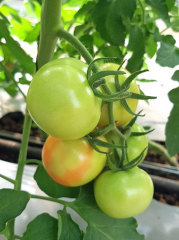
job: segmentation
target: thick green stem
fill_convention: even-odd
[[[168,163],[172,166],[176,166],[177,168],[178,164],[177,160],[175,156],[171,157],[168,152],[166,148],[163,146],[159,144],[148,139],[149,149],[150,150],[152,150],[164,157],[167,163]]]
[[[93,57],[91,55],[82,43],[74,36],[65,30],[64,31],[63,29],[58,32],[58,37],[62,38],[68,41],[82,56],[86,61],[89,65],[93,60]],[[99,70],[97,66],[97,65],[94,64],[95,73],[96,72],[100,71]]]
[[[18,163],[18,167],[16,175],[16,182],[14,188],[16,190],[21,190],[21,185],[23,173],[24,167],[26,160],[26,159],[28,144],[29,137],[31,126],[32,121],[30,116],[27,114],[26,114],[23,128],[23,132],[21,145],[19,157]]]
[[[39,49],[38,54],[38,69],[42,66],[48,62],[52,60],[54,52],[58,38],[57,33],[61,29],[63,29],[63,24],[61,20],[61,10],[62,0],[44,0],[42,6],[41,22],[40,41]]]
[[[21,185],[23,172],[26,159],[28,143],[29,136],[31,125],[31,121],[32,121],[29,115],[26,114],[24,123],[22,139],[20,151],[18,162],[18,167],[16,175],[16,181],[15,179],[14,189],[17,190],[21,190]],[[15,219],[12,220],[7,223],[7,227],[9,231],[9,236],[8,240],[14,240],[14,231]]]

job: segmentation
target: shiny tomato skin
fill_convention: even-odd
[[[50,135],[65,140],[71,140],[83,137],[93,130],[99,121],[101,109],[101,102],[98,98],[94,96],[93,92],[88,83],[86,77],[87,68],[86,64],[77,59],[69,58],[61,58],[48,63],[41,67],[35,75],[30,85],[27,97],[27,107],[32,118],[40,128]]]
[[[139,214],[145,210],[149,205],[152,199],[153,195],[154,188],[153,187],[153,183],[150,177],[146,172],[136,167],[129,170],[113,172],[114,171],[109,170],[100,174],[95,180],[94,187],[94,193],[96,201],[99,207],[103,212],[111,217],[116,218],[127,218],[135,216]]]
[[[133,115],[132,115],[125,110],[120,101],[117,101],[113,102],[113,110],[114,120],[116,121],[116,125],[119,126],[123,125],[130,121],[132,119]],[[98,128],[99,127],[109,124],[108,117],[108,104],[104,104],[102,108],[102,110],[100,120],[98,124]],[[105,76],[106,82],[111,91],[114,93],[117,91],[115,84],[115,76],[107,76],[106,78]],[[113,70],[117,70],[119,66],[118,64],[112,63],[106,63],[100,66],[100,68],[101,71]],[[127,98],[129,99],[126,99],[127,102],[132,111],[135,112],[138,104],[138,100]],[[130,76],[129,72],[126,69],[122,68],[119,70],[127,72],[123,75],[119,75],[118,77],[120,85],[122,85],[128,76]],[[139,93],[139,90],[137,85],[135,79],[131,82],[129,91],[135,93]]]
[[[141,136],[136,136],[132,137],[132,136],[127,139],[127,150],[129,163],[131,161],[140,155],[141,152],[146,148],[146,149],[144,152],[143,157],[140,162],[142,162],[144,159],[147,153],[148,149],[148,142],[146,134]],[[118,136],[111,132],[105,135],[105,136],[108,142],[112,143],[113,142],[117,145],[121,145],[121,141]],[[145,132],[143,128],[140,124],[136,123],[134,123],[131,129],[132,132]],[[114,154],[113,150],[110,150],[110,157],[113,162],[114,162]],[[119,147],[118,149],[118,153],[121,157],[122,155],[122,151]],[[127,159],[125,159],[124,164],[128,163]]]
[[[106,154],[99,153],[92,147],[86,139],[80,139],[68,141],[69,140],[62,140],[49,136],[46,141],[43,147],[42,154],[42,158],[43,164],[47,172],[53,180],[64,186],[72,187],[84,185],[92,180],[101,172],[105,165],[106,161]],[[108,151],[106,148],[98,147],[103,151]],[[104,137],[98,138],[103,141],[106,141]]]

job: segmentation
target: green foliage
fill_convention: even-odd
[[[13,219],[20,215],[24,210],[30,198],[30,196],[27,192],[14,190],[15,189],[1,189],[0,192],[0,201],[1,205],[0,210],[0,232],[1,232],[5,229],[6,223],[12,219]]]
[[[132,73],[140,69],[142,69],[141,68],[143,64],[143,58],[145,51],[145,40],[144,35],[142,30],[143,29],[136,26],[132,26],[130,30],[129,44],[128,44],[127,48],[128,50],[133,52],[132,56],[131,57],[128,61],[127,67],[126,67],[128,71]]]
[[[52,240],[57,239],[58,231],[58,220],[52,217],[48,214],[46,213],[42,213],[44,214],[39,215],[34,219],[27,225],[27,228],[23,235],[22,240],[38,240],[45,239]]]
[[[179,133],[178,135],[179,129],[179,124],[178,126],[179,118],[179,87],[176,88],[171,90],[168,95],[169,95],[170,101],[174,104],[169,117],[166,127],[166,144],[168,151],[171,156],[173,156],[179,152],[179,144],[178,146],[179,138]]]
[[[175,40],[171,35],[164,36],[161,42],[161,46],[158,51],[157,53],[157,57],[156,62],[160,64],[161,66],[166,67],[170,67],[172,68],[179,64],[179,48],[176,47],[175,44],[176,41]]]
[[[82,233],[77,223],[73,221],[70,215],[70,214],[67,213],[65,207],[63,210],[59,210],[58,212],[59,224],[61,228],[61,231],[59,240],[69,239],[70,240],[82,240],[83,238]]]

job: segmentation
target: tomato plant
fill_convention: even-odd
[[[50,135],[62,139],[69,140],[81,138],[87,134],[95,128],[98,122],[100,117],[101,101],[95,97],[92,90],[88,84],[86,77],[86,64],[77,59],[71,58],[61,58],[63,59],[58,59],[46,64],[41,68],[38,71],[35,75],[31,83],[27,96],[27,107],[31,116],[38,126]]]
[[[97,152],[90,144],[86,139],[80,139],[68,141],[62,140],[49,136],[44,145],[42,152],[42,158],[44,166],[46,170],[51,177],[53,179],[57,182],[63,185],[71,187],[84,185],[92,180],[101,172],[105,165],[106,161],[106,155],[102,153]],[[101,151],[107,151],[107,149],[100,147]],[[100,140],[106,141],[104,137],[100,137]]]
[[[154,190],[152,181],[150,177],[146,172],[142,170],[137,167],[131,169],[126,171],[122,171],[114,172],[110,170],[106,171],[99,175],[95,181],[94,186],[94,193],[96,201],[101,210],[108,215],[114,218],[128,218],[139,214],[145,210],[149,205],[152,199]]]
[[[142,151],[146,148],[146,149],[144,152],[143,157],[140,162],[142,162],[144,159],[147,153],[148,149],[148,141],[146,135],[143,135],[139,136],[131,136],[127,139],[126,144],[127,142],[127,150],[128,160],[127,162],[127,158],[125,158],[124,163],[125,165],[129,160],[129,162],[134,159],[138,157]],[[117,145],[121,145],[121,139],[113,133],[111,132],[107,133],[105,136],[108,142],[112,143],[113,142],[117,144]],[[143,128],[140,124],[136,123],[134,123],[131,129],[132,132],[139,133],[145,132]],[[111,149],[110,154],[111,159],[114,163],[114,153]],[[120,148],[117,150],[120,158],[122,155],[122,151]]]
[[[113,104],[113,110],[114,122],[115,120],[117,126],[119,126],[125,124],[131,120],[133,116],[133,115],[127,112],[124,108],[121,102],[122,101],[115,101]],[[100,120],[98,124],[99,127],[109,124],[108,115],[108,105],[106,104],[104,104],[102,108],[102,110]],[[108,86],[112,92],[116,92],[117,91],[115,83],[115,76],[111,76],[108,76],[105,78]],[[114,63],[106,63],[102,65],[101,64],[100,69],[101,71],[112,70],[117,70],[119,67],[120,66]],[[132,111],[135,112],[137,107],[138,101],[139,100],[131,99],[126,99],[126,101]],[[124,75],[119,75],[118,77],[120,85],[122,85],[130,74],[129,73],[128,71],[123,68],[119,69],[122,71],[124,71],[127,73]],[[139,93],[139,90],[137,84],[135,80],[133,80],[130,85],[129,91],[135,93]]]

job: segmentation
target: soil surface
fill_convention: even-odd
[[[24,116],[22,112],[15,111],[17,112],[12,112],[5,115],[0,119],[0,133],[10,132],[13,133],[20,133],[21,135],[23,128]],[[162,192],[158,190],[158,191],[154,193],[154,198],[163,203],[176,206],[179,206],[179,195],[175,193],[171,194],[172,193],[162,193]],[[17,163],[18,159],[19,151],[10,152],[9,150],[4,147],[0,151],[0,159],[2,159],[9,162]],[[158,154],[152,151],[148,151],[148,153],[144,161],[145,161],[162,164],[164,166],[170,166],[166,162],[164,158]],[[33,122],[31,129],[30,135],[30,139],[37,141],[41,141],[42,138],[43,140],[43,132],[39,130],[39,129]],[[179,181],[179,179],[170,174],[165,174],[165,176],[161,176],[171,179],[178,181]],[[147,173],[152,174],[159,175],[160,177],[160,174],[155,173],[151,170]],[[179,163],[179,155],[177,155],[178,161]],[[163,141],[161,144],[164,145]],[[17,143],[17,145],[20,144],[21,143]],[[39,149],[40,151],[40,146]]]

